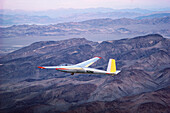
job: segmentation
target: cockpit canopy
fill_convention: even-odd
[[[74,64],[62,63],[64,64],[60,64],[59,66],[70,66]]]

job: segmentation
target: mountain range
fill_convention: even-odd
[[[103,19],[96,19],[79,22],[74,22],[62,23],[51,25],[14,25],[10,27],[2,28],[0,28],[0,32],[1,34],[0,38],[12,38],[19,37],[38,36],[65,36],[76,35],[78,36],[82,35],[97,34],[116,34],[120,35],[122,34],[126,34],[127,38],[130,35],[136,35],[152,33],[160,33],[166,36],[170,36],[169,25],[170,17],[165,17],[161,18],[145,19],[140,20],[124,18],[118,19],[114,19],[114,20],[109,18]],[[157,27],[160,26],[162,27]]]
[[[151,34],[160,34],[168,38],[170,37],[169,22],[170,15],[169,9],[157,10],[149,10],[136,8],[134,9],[122,9],[102,8],[90,8],[86,9],[64,9],[41,11],[34,11],[12,10],[0,10],[0,39],[1,37],[0,46],[0,56],[16,50],[27,45],[37,41],[46,40],[59,40],[64,39],[77,38],[82,37],[92,41],[118,40],[119,39],[135,37],[137,36]]]
[[[47,16],[51,18],[65,17],[68,16],[76,14],[80,14],[95,13],[100,13],[98,12],[102,13],[117,12],[131,12],[143,14],[146,14],[159,11],[166,11],[170,9],[157,10],[151,11],[153,10],[142,9],[138,8],[130,9],[116,9],[108,8],[104,8],[100,7],[102,8],[93,8],[79,9],[67,8],[69,9],[65,8],[62,8],[54,10],[37,11],[32,11],[16,10],[12,10],[2,9],[0,10],[0,14],[7,15],[5,14],[14,15],[19,15],[36,16]]]
[[[44,25],[51,24],[55,24],[67,22],[78,22],[92,19],[96,19],[109,18],[113,19],[126,18],[132,18],[130,19],[137,18],[143,18],[146,16],[153,15],[155,14],[160,16],[158,17],[163,17],[163,14],[169,14],[169,11],[154,11],[143,9],[136,8],[134,9],[120,9],[118,10],[110,8],[90,8],[86,9],[60,9],[56,10],[38,11],[31,11],[13,10],[0,10],[0,25],[3,26],[19,25],[24,24],[37,24]]]
[[[152,14],[144,16],[137,17],[136,19],[144,19],[157,18],[170,16],[170,13],[155,13],[157,14]]]
[[[5,113],[20,113],[24,112],[29,113],[44,113],[48,112],[52,113],[57,112],[79,113],[80,112],[85,113],[89,112],[93,113],[106,112],[128,113],[132,112],[147,113],[153,112],[162,113],[168,113],[170,110],[169,96],[170,76],[170,39],[164,37],[158,34],[151,34],[147,35],[126,39],[97,42],[90,41],[83,38],[76,38],[58,41],[45,41],[37,42],[1,57],[0,60],[0,78],[1,76],[0,85],[0,112]],[[78,74],[73,76],[68,73],[64,73],[53,70],[41,70],[36,67],[38,66],[47,65],[58,65],[62,63],[70,63],[75,64],[94,57],[95,56],[99,56],[103,58],[91,66],[96,68],[106,70],[108,61],[111,58],[116,59],[117,64],[117,68],[121,70],[119,74],[114,76],[96,75],[88,75]],[[85,23],[89,23],[87,20]]]

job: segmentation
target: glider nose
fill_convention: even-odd
[[[38,68],[43,69],[45,69],[45,67],[38,66]]]

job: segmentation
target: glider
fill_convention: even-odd
[[[117,74],[121,71],[120,70],[116,70],[116,64],[115,59],[109,59],[107,70],[107,71],[97,69],[88,67],[98,60],[102,58],[100,57],[95,57],[93,58],[88,60],[74,65],[68,64],[64,64],[57,66],[38,66],[38,68],[43,69],[55,69],[59,71],[70,73],[72,74],[70,75],[74,75],[74,73],[78,73],[93,74],[100,74],[113,75]]]

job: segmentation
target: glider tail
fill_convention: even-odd
[[[116,72],[116,66],[115,59],[109,59],[108,67],[107,68],[107,72],[112,73]]]
[[[117,74],[121,71],[120,70],[116,70],[116,64],[115,59],[109,59],[108,67],[107,68],[107,72],[112,74],[112,73],[114,74],[112,75]]]

